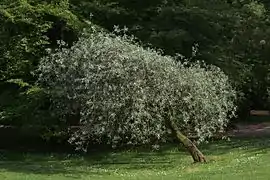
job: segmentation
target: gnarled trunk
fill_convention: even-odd
[[[174,135],[176,135],[177,139],[182,143],[189,152],[191,155],[195,163],[200,162],[206,162],[206,158],[205,157],[192,141],[185,136],[185,135],[180,132],[177,126],[173,121],[174,120],[169,120],[169,125],[171,129],[172,130]]]

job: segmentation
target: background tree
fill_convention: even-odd
[[[40,58],[47,55],[46,49],[51,48],[53,49],[58,48],[57,41],[62,40],[71,45],[77,38],[83,28],[88,25],[75,15],[69,9],[69,4],[67,0],[53,1],[21,0],[5,0],[0,2],[0,22],[1,26],[0,31],[0,115],[0,124],[3,125],[19,127],[40,126],[41,130],[40,137],[44,131],[54,129],[59,125],[63,126],[64,122],[59,121],[53,117],[49,116],[50,100],[43,90],[35,85],[36,78],[33,73],[39,64]]]
[[[127,26],[130,33],[136,36],[148,46],[162,49],[166,55],[174,55],[178,53],[188,57],[192,57],[192,48],[195,43],[199,45],[198,59],[204,59],[207,64],[215,65],[221,68],[230,78],[230,80],[238,90],[240,96],[238,104],[240,105],[239,114],[247,114],[246,112],[251,109],[264,109],[269,108],[269,104],[266,103],[267,93],[266,89],[269,84],[265,79],[266,73],[269,66],[269,54],[267,53],[269,48],[269,19],[268,4],[264,1],[251,1],[201,0],[190,0],[176,1],[172,0],[164,1],[136,1],[114,0],[83,1],[71,1],[74,9],[83,9],[80,13],[83,17],[88,17],[91,12],[93,15],[93,21],[98,24],[107,29],[112,30],[114,25],[118,25],[121,27]],[[265,42],[262,48],[261,42]]]
[[[0,13],[1,33],[0,51],[2,55],[0,58],[1,67],[0,72],[0,80],[2,81],[12,79],[22,79],[27,82],[34,80],[31,71],[33,71],[39,62],[40,57],[46,55],[45,49],[54,45],[56,45],[56,40],[63,40],[70,44],[76,40],[76,36],[82,25],[78,18],[69,11],[69,6],[68,1],[61,1],[49,4],[50,3],[42,3],[38,1],[14,0],[6,2],[6,1],[0,3],[1,9]]]

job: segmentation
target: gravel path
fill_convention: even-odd
[[[229,132],[229,136],[242,137],[250,137],[265,136],[269,136],[270,138],[270,122],[264,122],[266,123],[250,124],[237,124],[236,126],[237,128]]]

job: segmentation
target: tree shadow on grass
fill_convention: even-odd
[[[97,152],[93,152],[87,155],[60,153],[39,153],[0,151],[0,171],[19,172],[29,174],[42,174],[46,175],[61,174],[64,176],[72,176],[74,179],[79,178],[83,175],[88,174],[92,176],[97,175],[109,175],[118,169],[126,171],[131,170],[137,170],[150,169],[153,171],[165,170],[181,166],[184,166],[192,163],[192,159],[181,145],[173,144],[163,145],[159,151],[152,151],[148,149],[135,149],[128,151],[118,151],[114,152],[110,151]],[[265,137],[263,138],[234,138],[230,141],[214,141],[208,144],[200,145],[200,149],[207,155],[217,156],[226,154],[232,151],[239,150],[251,153],[262,153],[270,149],[270,139]]]
[[[83,175],[87,174],[96,175],[109,175],[116,169],[127,170],[134,169],[132,170],[147,169],[151,169],[155,170],[164,169],[168,169],[173,167],[171,161],[165,158],[160,158],[160,156],[156,154],[147,153],[139,155],[135,153],[129,153],[125,154],[117,153],[118,154],[110,153],[96,153],[91,155],[87,155],[63,154],[45,154],[12,152],[2,152],[0,156],[0,171],[2,170],[12,172],[18,172],[28,174],[38,174],[51,175],[56,174],[71,175],[79,178]]]
[[[48,175],[57,174],[69,174],[76,175],[83,172],[79,170],[68,169],[69,162],[65,161],[64,157],[59,156],[59,157],[46,154],[32,154],[34,153],[29,154],[20,152],[2,152],[0,158],[0,170],[2,170],[12,172],[16,172],[28,174],[44,174]]]
[[[221,155],[226,154],[230,152],[239,150],[247,152],[253,152],[258,153],[258,152],[262,153],[270,149],[270,137],[247,137],[235,138],[235,137],[228,140],[224,140],[214,141],[208,144],[205,144],[201,146],[202,151],[206,154],[209,155]]]

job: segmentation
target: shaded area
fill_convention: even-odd
[[[163,159],[160,155],[150,154],[152,153],[131,155],[132,154],[122,155],[117,155],[112,154],[108,155],[104,154],[84,156],[74,155],[61,155],[57,154],[53,155],[45,154],[35,154],[13,153],[2,153],[0,160],[0,171],[3,170],[11,172],[16,172],[29,174],[44,174],[48,175],[57,174],[70,174],[79,176],[90,173],[91,175],[108,174],[112,173],[109,171],[104,172],[104,169],[110,170],[115,169],[121,168],[121,170],[140,169],[151,169],[156,170],[160,169],[165,170],[173,167],[174,165],[170,159],[167,159],[164,155]]]
[[[264,119],[265,119],[265,121],[259,121],[261,120],[257,118],[258,121],[257,122],[253,120],[248,122],[236,124],[234,129],[228,132],[229,136],[236,137],[270,137],[270,122],[266,121],[266,118],[269,120],[269,117],[267,116],[265,117],[260,117]]]
[[[16,172],[30,174],[44,174],[48,175],[59,174],[66,176],[70,175],[74,178],[78,178],[86,174],[97,175],[109,175],[114,172],[119,170],[123,171],[136,170],[150,170],[156,172],[169,170],[176,167],[183,167],[192,163],[191,157],[186,153],[184,149],[180,148],[177,145],[171,144],[163,145],[160,150],[152,151],[148,149],[134,149],[129,151],[109,152],[103,152],[101,153],[95,152],[85,155],[78,154],[40,153],[18,152],[2,151],[0,154],[0,171]],[[267,152],[270,147],[270,139],[266,138],[254,138],[250,139],[244,138],[234,138],[230,141],[215,141],[208,144],[201,145],[200,149],[209,157],[226,155],[231,152],[238,152],[250,154],[262,154]]]
[[[237,137],[239,138],[234,137],[228,140],[222,140],[214,142],[208,143],[210,144],[205,144],[201,146],[203,152],[208,155],[221,155],[234,151],[256,152],[260,152],[269,150],[270,148],[270,141],[269,137],[257,137],[253,138],[247,137]]]

